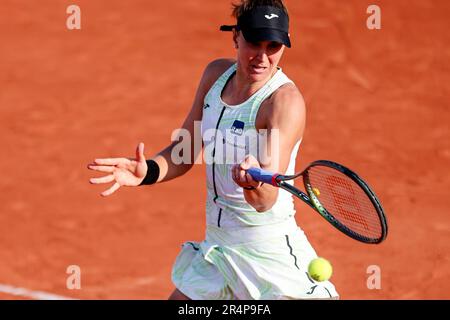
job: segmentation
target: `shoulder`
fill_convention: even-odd
[[[209,63],[204,70],[201,79],[197,88],[193,106],[191,112],[193,115],[194,119],[201,119],[202,115],[203,106],[204,100],[207,94],[213,85],[216,81],[229,67],[235,63],[235,61],[231,59],[218,59]]]
[[[211,88],[218,78],[229,68],[236,62],[232,59],[218,59],[209,63],[204,70],[199,84],[197,90],[193,108],[197,114],[197,118],[201,120],[201,116],[203,107],[204,99]]]
[[[217,72],[222,71],[224,72],[225,71],[234,64],[236,63],[236,60],[231,58],[221,58],[212,61],[208,64],[205,71],[213,72],[215,71]]]
[[[223,58],[221,59],[217,59],[209,63],[206,67],[203,73],[202,81],[205,86],[209,89],[220,76],[233,65],[236,61],[233,59],[227,59]]]
[[[300,91],[294,83],[288,83],[282,86],[271,95],[270,99],[272,104],[279,105],[294,105],[300,108],[304,106],[304,99]]]
[[[267,122],[283,122],[287,121],[291,122],[304,121],[306,110],[304,99],[299,89],[292,83],[287,83],[274,92],[265,102],[266,109]]]

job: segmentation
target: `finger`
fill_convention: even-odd
[[[114,172],[115,167],[113,166],[98,166],[94,164],[89,164],[88,167],[88,169],[95,171],[103,172],[106,173],[110,173]]]
[[[246,168],[248,164],[248,156],[245,156],[245,157],[241,163],[239,164],[239,168],[243,170],[246,170]]]
[[[108,176],[97,178],[92,178],[89,180],[91,184],[97,184],[108,183],[114,181],[114,175],[108,175]]]
[[[231,169],[231,174],[232,178],[236,183],[236,167],[238,166],[234,165],[233,165]]]
[[[142,142],[138,144],[136,151],[136,158],[138,162],[143,161],[145,160],[144,151],[144,142],[143,144]]]
[[[101,196],[105,197],[110,195],[112,194],[120,188],[120,184],[116,182],[112,187],[105,191],[101,193]]]
[[[130,160],[123,158],[106,158],[102,159],[95,159],[94,162],[95,164],[100,165],[114,165],[125,164],[125,163]]]
[[[239,170],[239,179],[241,183],[246,183],[246,172],[242,170]]]
[[[250,164],[245,161],[240,164],[240,168],[243,170],[248,170],[250,168]]]
[[[240,180],[240,172],[241,170],[239,165],[236,165],[234,172],[234,178],[237,184],[238,182],[238,184],[241,183]]]
[[[241,163],[241,167],[243,170],[247,170],[251,168],[252,166],[256,166],[257,162],[253,156],[252,155],[248,155],[243,159],[245,160]]]

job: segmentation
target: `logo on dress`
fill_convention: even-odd
[[[241,136],[243,134],[245,123],[241,121],[237,120],[235,120],[231,128],[231,133]]]
[[[305,293],[309,295],[313,294],[317,286],[318,285],[315,285],[311,287],[309,292]]]
[[[202,108],[205,109],[210,108],[210,106],[211,105],[207,104]]]

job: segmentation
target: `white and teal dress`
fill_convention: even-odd
[[[249,152],[259,159],[259,152],[265,140],[255,128],[255,120],[261,103],[280,87],[292,81],[279,69],[268,82],[245,102],[238,105],[227,105],[221,98],[222,91],[229,80],[235,74],[237,65],[235,64],[218,78],[205,97],[201,127],[204,146],[204,156],[206,164],[207,186],[206,215],[206,231],[205,240],[201,242],[185,242],[172,270],[172,281],[179,290],[191,299],[318,299],[337,298],[338,294],[330,281],[316,282],[308,276],[307,269],[309,262],[317,256],[302,230],[297,226],[292,195],[280,188],[276,204],[269,210],[260,214],[244,200],[243,189],[232,180],[231,166],[242,161]],[[292,149],[290,162],[286,174],[293,174],[295,170],[295,160],[301,140]]]

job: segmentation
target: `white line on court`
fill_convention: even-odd
[[[36,300],[75,300],[75,299],[50,293],[39,291],[35,291],[23,288],[11,286],[10,285],[0,284],[0,293],[10,294],[10,295],[33,299]]]

